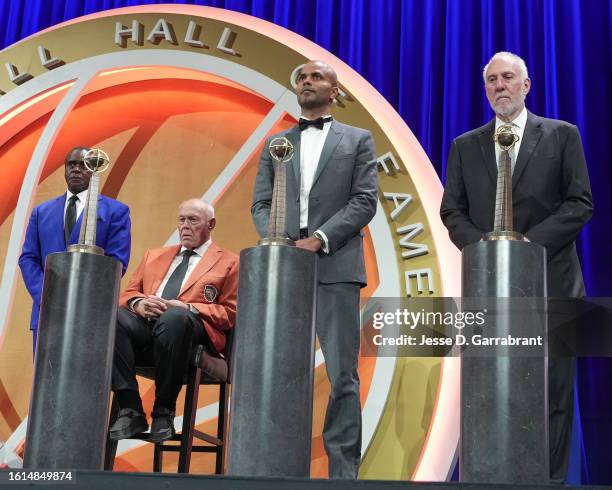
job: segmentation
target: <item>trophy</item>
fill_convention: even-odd
[[[92,172],[92,176],[90,180],[87,198],[84,208],[78,243],[68,246],[68,252],[79,252],[92,253],[104,255],[104,250],[96,245],[97,208],[98,203],[100,179],[99,174],[107,170],[109,166],[109,157],[103,150],[97,149],[91,149],[85,154],[83,159],[85,167]]]
[[[287,236],[286,223],[286,167],[285,163],[293,158],[294,150],[294,145],[285,137],[277,137],[270,141],[268,149],[271,156],[275,162],[274,166],[275,174],[272,199],[268,227],[268,235],[257,243],[261,245],[282,245],[295,246],[294,241]]]
[[[501,147],[500,163],[498,170],[498,174],[496,188],[496,195],[494,225],[493,231],[485,234],[484,240],[523,240],[523,235],[513,230],[512,185],[512,173],[511,160],[509,151],[516,143],[520,139],[518,135],[513,132],[512,125],[501,125],[495,133],[492,139]]]
[[[295,246],[294,241],[287,236],[287,163],[294,155],[294,145],[285,137],[275,137],[269,143],[267,149],[273,161],[275,174],[267,233],[256,245],[240,251],[239,296],[233,345],[231,413],[232,417],[227,448],[227,474],[233,476],[306,477],[310,475],[313,395],[318,256],[314,252]],[[266,447],[261,451],[261,439],[266,439]],[[257,423],[253,423],[253,414],[258,414]]]
[[[543,343],[524,357],[511,347],[501,344],[489,344],[485,355],[467,351],[461,352],[461,389],[460,473],[462,481],[489,483],[493,481],[511,484],[529,482],[547,483],[549,476],[548,457],[547,342],[545,334]],[[522,332],[546,332],[546,316],[542,314],[542,298],[546,297],[546,249],[540,245],[523,239],[523,235],[513,230],[512,167],[509,152],[520,138],[508,123],[498,128],[493,138],[501,149],[497,180],[494,224],[493,231],[484,235],[483,240],[466,245],[462,251],[462,310],[487,312],[486,335],[494,341],[512,336],[520,336]],[[522,298],[517,303],[509,298]]]

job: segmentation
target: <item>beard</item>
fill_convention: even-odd
[[[518,104],[510,103],[506,103],[508,104],[501,104],[498,106],[493,107],[494,112],[499,116],[506,117],[508,117],[513,114],[517,111],[519,107]]]
[[[300,94],[298,97],[298,102],[301,108],[311,110],[326,106],[329,102],[329,98],[315,92],[311,92],[310,94]]]
[[[508,117],[512,115],[521,110],[525,100],[525,95],[521,94],[518,100],[514,101],[503,102],[496,104],[491,104],[491,108],[492,108],[496,115],[503,117]]]
[[[323,101],[317,98],[311,98],[307,99],[300,99],[298,100],[300,107],[310,110],[318,108],[325,105],[325,101]]]

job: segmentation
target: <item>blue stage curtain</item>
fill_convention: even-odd
[[[225,8],[253,15],[285,27],[310,39],[338,56],[368,79],[399,112],[420,141],[443,180],[446,157],[453,137],[482,124],[492,117],[483,91],[482,68],[494,51],[507,50],[520,54],[527,62],[533,86],[526,105],[536,114],[570,121],[579,127],[584,144],[595,202],[595,214],[580,237],[579,243],[588,293],[592,296],[611,296],[612,288],[608,276],[612,270],[609,250],[612,226],[611,161],[609,147],[612,131],[610,120],[612,109],[612,0],[287,0],[138,1],[134,0],[0,0],[0,21],[4,47],[57,22],[102,10],[124,6],[157,3],[190,3]],[[582,359],[578,365],[578,382],[586,459],[582,469],[584,483],[612,483],[612,467],[607,446],[612,439],[612,366],[608,359]]]

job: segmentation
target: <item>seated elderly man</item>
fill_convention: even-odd
[[[210,236],[216,222],[213,206],[199,199],[191,199],[178,206],[178,228],[181,244],[147,251],[125,290],[120,296],[113,366],[112,386],[120,407],[119,417],[110,430],[111,439],[125,439],[147,430],[148,426],[138,389],[135,365],[156,365],[155,400],[152,413],[151,440],[158,442],[171,438],[174,434],[173,422],[176,400],[182,386],[192,345],[203,344],[210,354],[219,356],[225,346],[227,330],[233,327],[235,319],[238,277],[238,257],[212,243]]]

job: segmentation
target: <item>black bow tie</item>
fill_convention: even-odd
[[[320,117],[316,119],[312,120],[306,119],[304,118],[300,118],[298,123],[300,131],[302,131],[311,126],[317,129],[322,130],[326,122],[330,122],[332,120],[331,115],[327,117]]]

